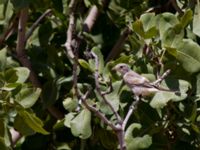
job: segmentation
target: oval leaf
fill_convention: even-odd
[[[24,123],[26,123],[30,128],[36,132],[43,134],[48,134],[50,133],[46,131],[43,127],[43,122],[34,114],[27,111],[23,109],[18,109],[18,113],[21,118],[23,119]]]
[[[145,135],[141,137],[133,137],[132,134],[133,130],[136,129],[140,129],[141,127],[141,125],[136,123],[132,124],[128,127],[128,128],[125,134],[125,139],[127,150],[131,150],[144,149],[149,147],[152,143],[152,137],[149,135]]]
[[[91,112],[89,110],[85,109],[83,110],[72,120],[70,124],[71,128],[71,131],[73,135],[81,138],[82,139],[86,139],[90,137],[92,133],[91,126]]]
[[[15,68],[17,76],[18,76],[18,80],[15,82],[23,83],[28,79],[30,72],[28,68],[24,67],[18,67],[16,68]]]
[[[16,96],[16,101],[20,104],[25,108],[29,108],[33,106],[38,99],[40,95],[41,91],[41,89],[39,88],[23,88]]]

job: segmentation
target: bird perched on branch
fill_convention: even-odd
[[[160,87],[153,83],[157,83],[157,81],[162,81],[160,79],[156,80],[156,81],[151,83],[148,79],[142,76],[130,69],[130,68],[127,64],[121,63],[119,64],[118,64],[112,69],[120,73],[123,77],[123,79],[125,83],[132,91],[136,96],[147,96],[157,92],[160,91],[174,92],[176,93],[178,91],[174,91],[163,88]]]

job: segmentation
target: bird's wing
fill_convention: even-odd
[[[130,85],[135,85],[140,84],[149,83],[149,80],[146,78],[132,71],[130,71],[126,73],[123,77],[123,78],[125,82],[126,83]]]

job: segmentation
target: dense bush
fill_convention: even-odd
[[[146,149],[200,149],[200,117],[199,113],[200,75],[200,49],[199,42],[200,30],[199,26],[200,8],[199,1],[193,0],[188,1],[182,0],[82,0],[0,0],[0,128],[0,150],[18,149],[39,150],[50,149],[65,150],[88,149],[119,149],[123,150]],[[167,89],[181,91],[178,95],[173,92],[158,92],[148,97],[143,97],[137,102],[133,92],[124,83],[121,77],[111,69],[118,63],[126,63],[135,71],[152,81],[163,78],[160,86]],[[161,76],[170,71],[167,76]]]

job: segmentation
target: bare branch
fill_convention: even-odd
[[[45,11],[33,24],[30,28],[28,32],[26,33],[25,37],[25,41],[27,41],[34,31],[38,26],[41,21],[47,16],[50,16],[52,14],[52,10],[50,9],[49,9]]]
[[[90,32],[92,28],[93,27],[95,22],[96,22],[96,20],[99,15],[99,11],[97,7],[98,6],[93,6],[90,11],[89,14],[85,20],[83,26],[83,31],[86,32]]]
[[[0,38],[0,45],[12,35],[15,30],[16,28],[17,30],[18,19],[19,13],[17,13],[14,17],[13,19],[12,17],[12,19],[9,26],[7,27],[1,35]]]
[[[106,124],[111,127],[114,131],[119,130],[116,126],[112,124],[113,123],[109,121],[104,115],[105,114],[103,114],[96,108],[92,106],[88,105],[88,102],[87,104],[86,100],[89,94],[89,91],[87,91],[85,95],[81,97],[81,99],[83,103],[87,109],[93,112]]]
[[[126,150],[126,147],[124,138],[125,132],[124,134],[124,129],[120,128],[122,129],[117,131],[117,135],[120,147],[120,150]]]
[[[130,117],[135,109],[136,109],[139,102],[140,101],[138,96],[136,96],[135,99],[135,101],[133,101],[129,108],[128,112],[124,120],[122,126],[122,128],[124,131],[127,124]]]
[[[157,85],[161,83],[169,74],[171,71],[169,68],[168,70],[164,72],[162,76],[157,79],[157,80],[152,83],[153,85]]]
[[[170,0],[170,2],[176,11],[181,15],[185,14],[184,13],[178,5],[176,0]]]
[[[106,95],[111,93],[113,91],[112,80],[110,77],[108,85],[109,86],[107,91],[103,92],[102,91],[102,95]]]
[[[17,45],[16,49],[17,55],[17,57],[23,66],[27,67],[30,71],[30,75],[29,78],[33,85],[33,86],[42,88],[41,87],[41,85],[38,79],[36,74],[35,73],[32,68],[31,63],[27,56],[25,52],[25,47],[26,43],[25,38],[25,30],[26,24],[28,17],[28,6],[27,8],[23,8],[20,13],[18,28]],[[51,106],[47,108],[50,113],[56,118],[58,119],[62,119],[64,116],[65,115],[58,110],[58,109],[53,106]]]
[[[106,98],[104,94],[102,92],[100,88],[100,85],[98,80],[99,74],[99,69],[98,71],[99,65],[98,58],[94,52],[91,52],[92,55],[95,59],[95,68],[96,66],[94,76],[95,80],[95,84],[97,92],[100,94],[105,104],[107,104],[110,108],[116,117],[118,121],[118,123],[120,123],[122,119],[121,118],[118,113],[117,113],[113,107]]]
[[[74,57],[73,50],[72,39],[73,41],[73,35],[75,31],[75,26],[76,26],[75,22],[76,24],[75,12],[78,0],[71,0],[69,6],[69,23],[67,33],[67,39],[65,45],[67,56],[71,59],[75,58]]]

